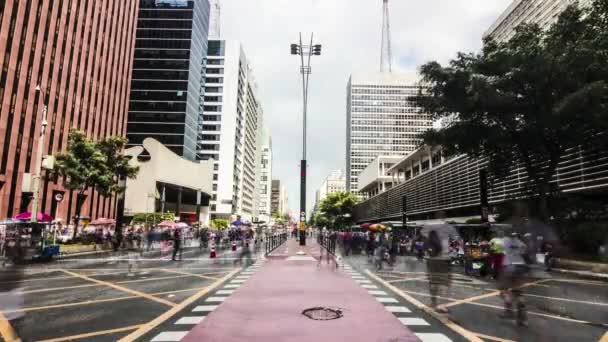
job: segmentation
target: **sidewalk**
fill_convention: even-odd
[[[284,246],[279,247],[276,254],[271,258],[240,288],[185,336],[181,341],[288,341],[292,342],[327,341],[418,341],[418,338],[381,304],[356,283],[351,277],[335,269],[334,263],[318,263],[320,248],[314,240],[308,239],[306,247],[301,248],[296,240],[290,238]],[[304,309],[320,306],[342,310],[344,317],[326,321],[310,319],[301,314]],[[298,254],[301,250],[304,254]]]

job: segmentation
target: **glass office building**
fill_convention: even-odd
[[[179,155],[190,160],[196,160],[197,132],[204,83],[204,61],[206,61],[210,6],[208,0],[140,0],[139,16],[137,26],[136,41],[127,132],[130,147],[140,145],[146,137],[154,138]]]

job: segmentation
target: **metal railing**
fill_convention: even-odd
[[[265,243],[265,255],[269,254],[281,245],[287,240],[287,233],[279,233],[281,234],[276,234],[268,236],[266,236]]]
[[[326,249],[330,254],[335,255],[336,247],[336,239],[335,235],[331,236],[332,235],[319,234],[317,237],[317,241],[319,245]]]

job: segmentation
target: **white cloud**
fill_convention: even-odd
[[[319,57],[313,57],[309,96],[308,135],[308,174],[307,208],[311,208],[315,191],[325,176],[333,169],[345,169],[345,126],[346,86],[351,72],[379,70],[382,0],[220,0],[222,7],[222,38],[240,40],[255,72],[265,112],[265,120],[272,133],[274,152],[274,177],[286,182],[293,214],[299,213],[299,162],[301,158],[302,93],[298,57],[289,55],[289,45],[298,39],[299,32],[304,32],[304,39],[309,39],[309,33],[314,31],[316,43],[323,43],[323,54]],[[391,24],[393,63],[395,70],[411,70],[430,60],[446,62],[458,51],[478,50],[481,46],[481,35],[512,0],[427,0],[421,1],[391,0]]]

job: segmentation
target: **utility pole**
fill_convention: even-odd
[[[300,188],[300,206],[299,229],[299,237],[300,245],[302,246],[306,245],[306,233],[305,229],[306,225],[306,185],[307,165],[306,161],[307,157],[306,153],[307,133],[307,112],[308,92],[309,76],[311,73],[311,69],[310,62],[313,55],[317,56],[321,54],[321,50],[322,46],[319,44],[313,45],[313,34],[311,34],[310,43],[309,45],[303,45],[301,32],[300,34],[299,44],[291,44],[291,55],[300,55],[301,63],[300,71],[302,75],[303,95],[303,145],[302,158],[300,166],[300,177],[301,181]]]
[[[44,93],[39,85],[36,87],[36,91],[41,93],[43,105],[42,110],[42,119],[41,124],[40,135],[38,141],[36,157],[35,164],[35,173],[32,178],[32,188],[33,196],[30,223],[37,223],[37,218],[39,202],[39,193],[40,183],[42,168],[42,163],[44,147],[45,133],[45,129],[48,124],[46,120],[47,112],[47,107],[44,96]]]

